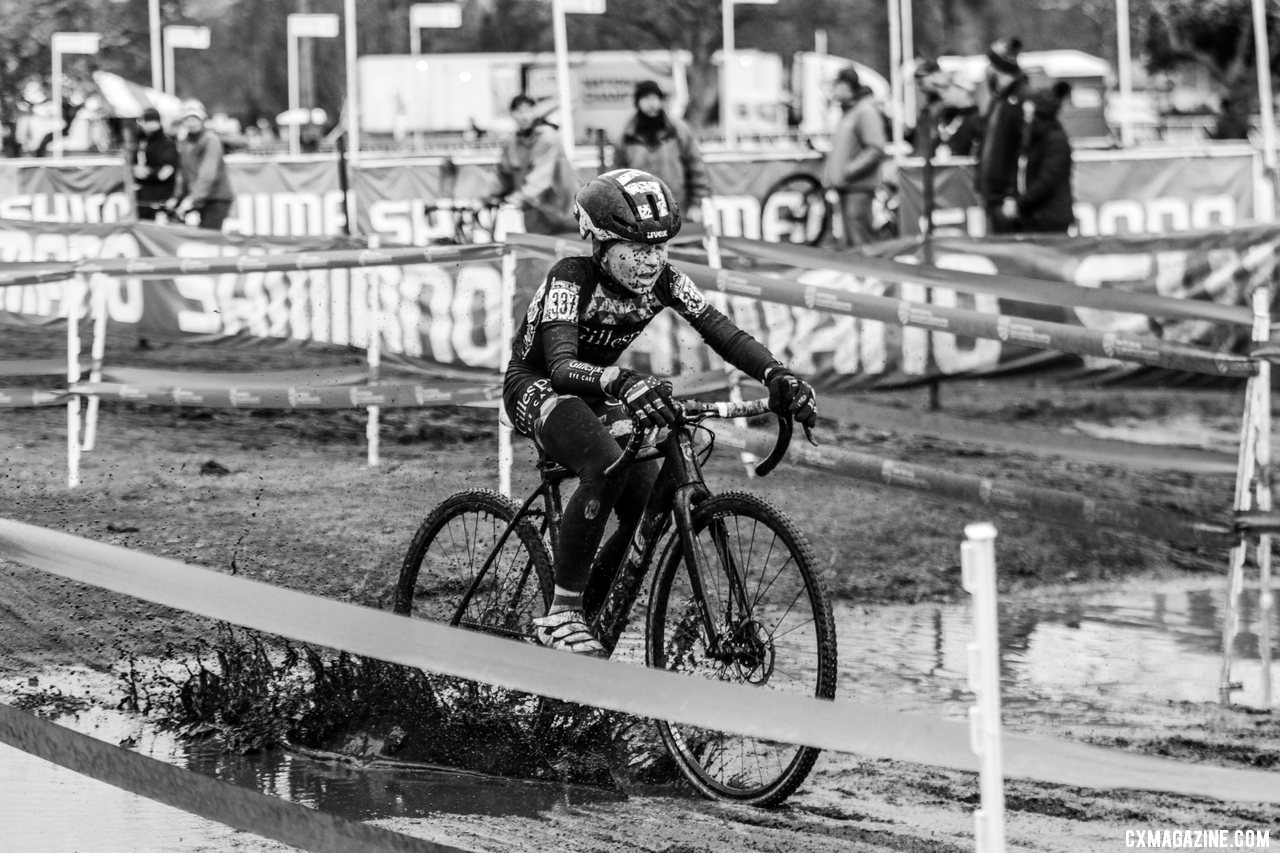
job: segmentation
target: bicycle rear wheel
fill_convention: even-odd
[[[693,515],[694,534],[703,570],[694,586],[693,568],[678,540],[672,540],[656,578],[648,617],[647,665],[700,677],[829,699],[834,697],[836,680],[836,643],[834,623],[825,586],[817,574],[811,546],[794,521],[764,500],[748,493],[724,493],[697,505]],[[664,743],[689,781],[706,796],[759,806],[775,806],[796,790],[812,768],[821,750],[662,721],[658,724]],[[699,604],[698,586],[715,628],[708,632]]]
[[[553,572],[547,550],[538,532],[527,519],[521,519],[509,533],[498,552],[493,550],[520,508],[512,500],[490,490],[471,490],[455,493],[438,505],[421,524],[403,561],[393,603],[394,611],[517,639],[532,639],[531,619],[542,616],[551,600]]]
[[[762,215],[762,230],[765,224],[763,218],[772,215],[780,225],[780,232],[774,239],[783,242],[797,243],[812,246],[820,245],[831,229],[831,211],[827,203],[823,186],[819,179],[807,173],[797,173],[780,179],[768,189],[761,207]],[[765,239],[771,239],[765,231]]]

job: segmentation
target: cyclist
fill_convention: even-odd
[[[513,354],[504,378],[503,405],[517,432],[533,438],[547,456],[576,474],[580,483],[565,506],[556,563],[554,597],[546,615],[533,621],[538,642],[553,648],[597,656],[604,652],[583,617],[583,594],[609,514],[616,510],[620,526],[601,551],[600,565],[616,564],[638,523],[659,467],[656,460],[632,466],[607,480],[603,471],[622,454],[617,437],[600,418],[619,424],[633,417],[648,429],[672,426],[677,418],[670,384],[615,364],[622,353],[664,307],[670,307],[687,320],[720,357],[768,386],[771,410],[791,414],[808,428],[816,423],[816,399],[812,387],[778,361],[771,352],[710,305],[690,279],[668,262],[667,243],[681,230],[681,213],[668,186],[650,173],[621,168],[595,177],[577,192],[573,209],[582,237],[591,239],[591,254],[557,260],[535,294],[513,343]]]

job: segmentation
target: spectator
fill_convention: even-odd
[[[832,96],[842,109],[842,115],[833,132],[831,147],[823,166],[823,184],[837,193],[841,218],[844,228],[844,248],[864,246],[873,240],[872,203],[879,180],[879,168],[887,142],[883,118],[871,95],[870,89],[862,86],[855,68],[847,67],[838,72],[832,86]]]
[[[656,175],[672,189],[685,221],[701,222],[702,202],[709,194],[708,174],[697,141],[688,125],[679,118],[668,115],[665,110],[665,94],[657,82],[645,79],[636,84],[633,96],[636,113],[627,123],[615,148],[613,168],[634,168]]]
[[[1030,96],[1031,116],[1026,141],[1025,190],[1017,197],[1018,231],[1065,234],[1074,222],[1072,182],[1072,148],[1067,134],[1058,117],[1062,105],[1071,92],[1070,84],[1060,80],[1049,88],[1036,91]]]
[[[1220,102],[1220,106],[1214,128],[1208,132],[1209,139],[1220,140],[1247,140],[1251,129],[1249,121],[1243,110],[1229,97],[1224,96]]]
[[[984,117],[984,131],[979,151],[975,187],[984,206],[988,234],[1010,233],[1016,229],[1017,211],[1017,183],[1024,122],[1022,105],[1026,86],[1026,78],[1017,61],[1022,44],[1016,37],[994,41],[987,53],[989,64],[987,78],[991,99]]]
[[[179,157],[176,144],[164,130],[159,112],[153,107],[147,107],[139,118],[139,133],[131,159],[134,163],[133,172],[136,184],[135,199],[137,218],[141,221],[154,221],[161,210],[167,207],[174,195],[179,165]]]
[[[178,187],[174,197],[178,199],[176,210],[178,216],[184,220],[189,212],[197,214],[200,228],[220,231],[234,199],[223,156],[223,144],[217,133],[204,127],[208,114],[199,102],[190,100],[183,103],[179,116],[185,135],[179,143],[180,165]]]
[[[576,172],[562,146],[557,129],[545,122],[533,99],[523,93],[512,98],[510,111],[518,130],[504,145],[497,167],[498,190],[490,199],[514,205],[524,210],[526,230],[530,233],[553,234],[578,231],[572,212],[573,199],[580,183]]]
[[[974,84],[958,73],[951,73],[941,95],[943,105],[939,116],[938,139],[938,154],[959,157],[975,156],[982,138],[983,120],[976,102]]]
[[[944,107],[942,95],[949,78],[941,69],[936,60],[927,59],[917,62],[914,76],[920,96],[920,105],[915,127],[909,132],[908,137],[912,145],[912,155],[929,160],[937,153],[939,140],[938,133],[941,122],[941,113]]]

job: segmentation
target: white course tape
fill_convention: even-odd
[[[884,710],[873,706],[824,701],[581,657],[301,593],[0,518],[0,556],[71,579],[182,610],[306,642],[405,665],[622,712],[827,749],[976,772],[977,759],[970,750],[968,724]],[[1020,735],[1005,736],[1005,775],[1080,787],[1145,789],[1228,800],[1280,803],[1280,773],[1185,764],[1164,759]]]
[[[177,767],[40,719],[30,714],[0,703],[0,742],[97,780],[216,822],[316,853],[463,853],[458,849],[326,813]]]

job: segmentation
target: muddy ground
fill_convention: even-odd
[[[422,515],[454,488],[497,483],[492,411],[433,409],[387,413],[381,467],[366,467],[363,418],[347,413],[255,413],[104,404],[96,448],[83,459],[83,486],[70,492],[66,486],[64,409],[0,410],[0,516],[361,604],[384,606],[404,549]],[[850,756],[824,756],[805,787],[782,810],[762,811],[703,802],[674,792],[645,793],[552,810],[536,819],[446,816],[426,822],[384,824],[474,850],[641,850],[680,853],[728,850],[970,851],[978,785],[974,775]],[[747,487],[772,498],[804,521],[838,597],[866,603],[953,599],[959,596],[959,546],[964,524],[986,517],[976,509],[786,466],[768,479],[745,483],[729,452],[708,467],[713,486]],[[212,635],[210,622],[66,582],[16,564],[0,562],[0,676],[9,679],[59,663],[111,670],[126,654],[160,656]],[[1240,390],[1129,390],[1033,386],[1025,382],[944,385],[941,400],[944,412],[1062,430],[1097,429],[1217,447],[1229,446],[1239,425]],[[819,435],[826,442],[900,459],[1226,519],[1232,493],[1232,478],[1131,470],[1057,457],[1012,453],[827,423]],[[1014,781],[1006,786],[1010,846],[1016,850],[1124,850],[1126,829],[1156,828],[1280,829],[1274,808],[1137,792],[1096,792]],[[1098,531],[1078,531],[1010,516],[999,516],[999,583],[1007,601],[1032,600],[1042,591],[1144,578],[1223,578],[1226,553]],[[1280,729],[1270,715],[1210,705],[1170,704],[1166,723],[1129,733],[1122,746],[1193,761],[1270,768],[1280,763]],[[351,355],[202,353],[157,344],[147,351],[116,341],[118,363],[236,369],[252,364],[285,368],[325,360],[352,363]],[[925,391],[878,393],[877,402],[923,409]],[[1044,733],[1044,723],[1009,708],[1005,722],[1009,729]],[[1064,719],[1062,736],[1116,742]],[[19,338],[23,355],[39,356],[41,341]]]

